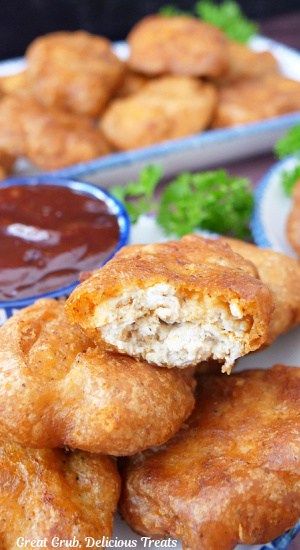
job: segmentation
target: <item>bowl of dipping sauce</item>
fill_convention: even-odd
[[[55,298],[68,296],[79,282],[80,273],[90,271],[103,265],[123,246],[128,242],[130,226],[128,215],[122,204],[102,188],[95,185],[74,180],[67,180],[50,176],[12,178],[0,183],[0,325],[16,311],[44,297]]]

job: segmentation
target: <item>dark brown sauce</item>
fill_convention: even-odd
[[[88,271],[98,266],[109,256],[119,240],[119,226],[116,216],[109,212],[105,202],[91,196],[83,195],[64,187],[49,184],[43,185],[12,186],[0,189],[0,300],[15,300],[55,290],[68,285],[78,279],[81,271]]]

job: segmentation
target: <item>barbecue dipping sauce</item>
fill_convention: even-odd
[[[45,185],[20,185],[0,189],[0,300],[8,300],[19,299],[55,290],[68,285],[77,280],[81,271],[93,269],[109,256],[119,239],[119,226],[116,216],[110,213],[104,202],[91,196],[80,194],[68,188],[49,184]]]

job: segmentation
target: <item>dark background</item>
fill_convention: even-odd
[[[81,28],[93,33],[104,34],[113,40],[117,40],[125,38],[132,25],[144,15],[155,12],[163,5],[172,3],[183,9],[189,10],[194,5],[194,1],[184,0],[179,0],[175,2],[159,0],[0,0],[0,59],[10,58],[23,54],[27,46],[36,36],[56,30],[73,30]],[[299,41],[299,18],[294,18],[292,14],[300,10],[300,0],[240,0],[240,4],[247,15],[251,18],[262,22],[262,31],[271,36],[274,32],[274,25],[286,26],[287,42],[292,46],[297,46],[297,37]],[[280,16],[282,14],[289,15],[288,19]],[[268,28],[271,20],[271,29]]]

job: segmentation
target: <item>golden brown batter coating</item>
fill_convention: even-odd
[[[227,40],[220,30],[193,17],[183,16],[166,17],[159,15],[151,15],[138,22],[133,28],[127,38],[130,48],[129,65],[135,70],[151,75],[157,75],[165,73],[171,73],[181,75],[208,77],[218,77],[225,73],[228,67],[228,57]]]
[[[7,96],[0,101],[0,148],[15,156],[27,156],[34,164],[43,169],[50,170],[90,160],[108,153],[110,149],[101,131],[93,126],[92,121],[84,117],[59,109],[45,107],[28,94],[17,94],[12,96]]]
[[[292,80],[280,75],[273,74],[263,77],[241,80],[226,84],[219,89],[219,99],[212,125],[214,127],[224,127],[240,125],[261,120],[296,111],[300,109],[300,82]]]
[[[191,412],[194,404],[192,372],[185,374],[177,370],[170,371],[153,367],[144,362],[111,353],[95,347],[78,327],[70,325],[65,316],[63,303],[52,300],[42,300],[23,310],[8,321],[0,329],[0,435],[30,447],[59,447],[66,446],[91,452],[118,455],[127,455],[164,442],[174,435]]]
[[[10,174],[13,167],[15,161],[15,157],[0,149],[0,180],[4,179],[5,178]]]
[[[112,51],[110,42],[105,38],[93,35],[83,31],[75,32],[56,32],[38,38],[32,42],[27,51],[26,56],[28,64],[28,79],[37,98],[47,106],[70,110],[76,113],[91,116],[96,116],[100,114],[107,102],[121,82],[124,74],[124,65],[115,55]]]
[[[289,241],[291,245],[300,257],[300,180],[296,185],[294,189],[293,196],[293,202],[292,206],[287,222],[287,236]]]
[[[227,377],[212,375],[200,376],[197,406],[184,428],[166,445],[154,452],[148,451],[129,460],[124,475],[124,487],[121,507],[123,515],[133,529],[145,535],[160,536],[168,535],[182,540],[184,550],[232,550],[237,543],[248,544],[264,543],[278,536],[295,523],[300,513],[300,369],[280,366],[267,370],[247,371]]]
[[[136,93],[140,91],[143,87],[143,86],[149,82],[149,78],[142,74],[134,71],[127,67],[126,66],[126,71],[121,85],[116,91],[114,98],[122,98],[127,97]]]
[[[278,73],[279,69],[277,61],[273,55],[268,51],[257,52],[252,50],[244,44],[238,43],[230,40],[228,45],[229,49],[229,69],[224,78],[225,81],[231,81],[240,79],[261,77],[271,73]]]
[[[268,286],[273,296],[274,310],[271,319],[269,339],[269,343],[271,342],[281,334],[300,324],[300,263],[295,259],[269,249],[263,249],[249,243],[233,239],[224,239],[231,247],[234,251],[253,263],[257,269],[260,278],[263,283]]]
[[[40,450],[26,449],[11,443],[1,443],[0,450],[0,542],[1,550],[14,550],[18,547],[17,540],[20,536],[26,539],[48,539],[45,548],[53,548],[52,541],[55,536],[62,540],[72,539],[74,535],[85,549],[86,545],[85,537],[91,536],[99,539],[103,536],[111,537],[114,513],[116,509],[120,490],[120,481],[116,466],[111,458],[99,455],[91,455],[83,452],[67,453],[61,450]]]
[[[235,359],[263,345],[269,337],[269,322],[273,305],[271,295],[266,286],[259,280],[254,266],[231,251],[230,247],[220,242],[191,235],[180,240],[150,245],[126,246],[109,262],[77,287],[66,302],[67,311],[71,320],[86,329],[96,329],[95,333],[110,346],[130,355],[142,357],[151,363],[171,367],[184,367],[211,359],[222,360],[225,371],[229,372]]]
[[[8,154],[16,157],[25,155],[26,150],[25,137],[22,123],[22,119],[28,109],[30,113],[29,104],[29,99],[24,99],[23,94],[19,96],[6,96],[0,99],[0,149]]]
[[[202,82],[190,77],[183,77],[169,76],[153,80],[143,86],[140,92],[131,96],[111,102],[100,121],[100,126],[107,140],[116,148],[122,150],[128,150],[150,145],[168,140],[187,136],[200,132],[207,127],[212,117],[217,98],[215,89],[211,84]]]
[[[0,93],[5,94],[3,95],[16,93],[18,91],[26,89],[28,85],[27,77],[27,73],[24,69],[23,71],[8,75],[0,76]]]

